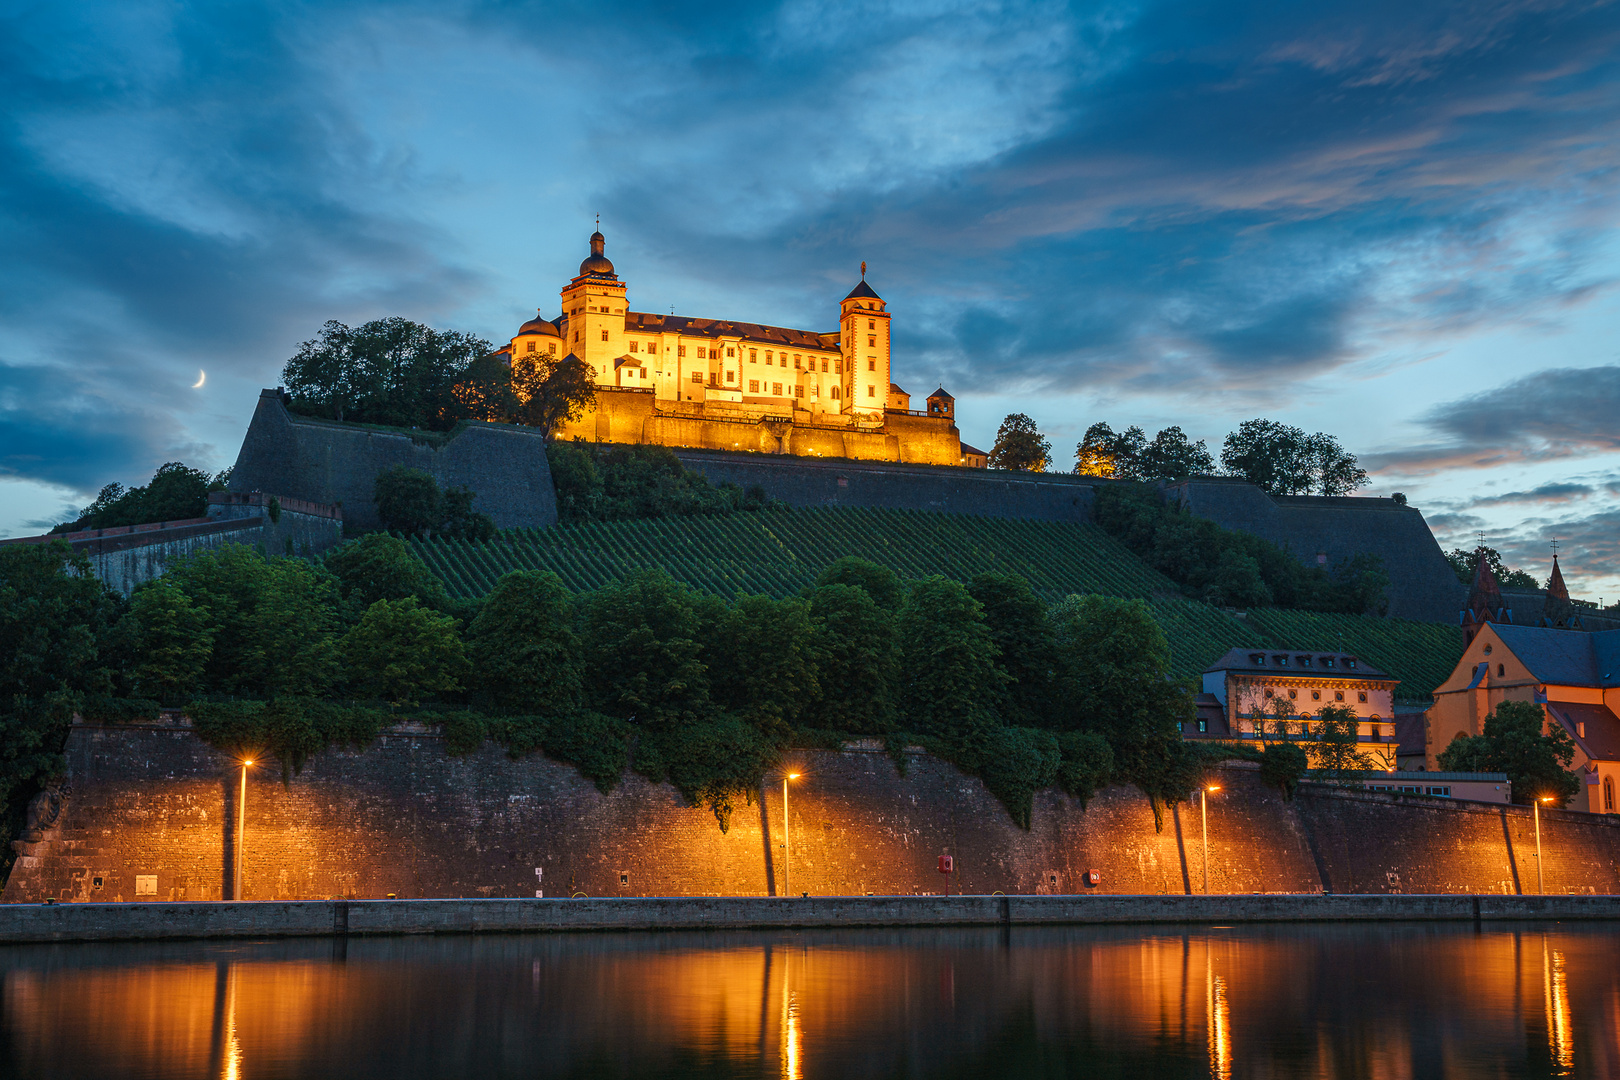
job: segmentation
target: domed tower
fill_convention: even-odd
[[[593,369],[598,385],[614,384],[614,360],[626,352],[625,330],[627,310],[626,285],[617,278],[612,262],[605,256],[605,238],[599,230],[590,236],[590,254],[580,265],[578,274],[562,291],[561,352],[576,354]]]
[[[561,333],[557,325],[538,316],[521,326],[517,334],[511,340],[509,348],[509,360],[520,360],[525,357],[545,356],[554,359],[566,354],[566,350],[561,348]]]
[[[882,419],[890,383],[890,317],[884,301],[865,280],[866,265],[861,263],[862,280],[841,302],[840,347],[845,363],[844,391],[850,410]]]

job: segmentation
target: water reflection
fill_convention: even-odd
[[[394,939],[218,945],[35,946],[0,948],[0,1073],[21,1077],[439,1077],[888,1077],[1070,1076],[1427,1078],[1608,1076],[1620,1074],[1620,940],[1608,926],[1487,929],[1413,925],[1180,930],[1160,928]]]

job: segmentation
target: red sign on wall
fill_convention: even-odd
[[[954,868],[953,857],[949,855],[942,855],[938,857],[938,871],[943,874],[951,874]]]

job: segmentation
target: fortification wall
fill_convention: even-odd
[[[288,499],[283,506],[278,500],[276,521],[269,516],[271,496],[258,492],[240,494],[213,492],[207,517],[7,540],[0,544],[32,544],[64,539],[87,556],[95,573],[109,588],[127,596],[139,585],[161,576],[172,562],[195,552],[216,549],[227,543],[248,544],[271,554],[317,555],[342,541],[342,513],[335,507]]]
[[[469,423],[439,445],[429,438],[290,415],[276,389],[263,391],[233,471],[230,486],[232,492],[267,491],[317,502],[342,504],[345,520],[363,531],[380,527],[373,499],[376,475],[392,466],[403,465],[433,474],[441,487],[464,486],[476,492],[475,509],[492,517],[499,528],[550,526],[556,522],[555,496],[545,452],[545,439],[533,430],[498,424]]]
[[[1457,580],[1420,511],[1388,499],[1355,497],[1271,496],[1245,481],[1202,477],[1169,486],[1166,494],[1193,512],[1224,527],[1256,535],[1288,549],[1309,566],[1324,561],[1329,569],[1340,560],[1362,553],[1379,555],[1390,578],[1389,616],[1455,624],[1466,599],[1466,590]]]
[[[1023,474],[945,466],[912,465],[757,454],[719,453],[679,449],[674,452],[688,468],[702,473],[712,481],[762,486],[770,496],[796,507],[838,506],[911,509],[960,514],[1055,521],[1088,521],[1097,480],[1063,474]]]
[[[244,847],[236,850],[239,767],[176,723],[110,727],[75,725],[67,745],[69,793],[59,816],[18,843],[18,858],[0,900],[19,903],[54,896],[71,901],[182,901],[226,899],[240,858],[246,899],[489,897],[703,895],[993,893],[1181,894],[1203,889],[1202,833],[1196,804],[1167,812],[1160,832],[1145,798],[1133,789],[1105,790],[1086,807],[1057,792],[1037,796],[1032,830],[1019,830],[979,782],[918,751],[902,776],[879,750],[803,751],[792,762],[805,776],[791,792],[791,851],[784,856],[781,783],[767,784],[756,804],[739,808],[724,834],[708,811],[685,805],[673,789],[633,776],[604,796],[569,767],[538,756],[515,761],[491,745],[462,758],[446,755],[441,738],[422,731],[395,731],[368,750],[319,753],[287,787],[273,768],[250,770]],[[1291,804],[1260,782],[1253,766],[1229,767],[1209,810],[1209,886],[1215,892],[1534,892],[1533,847],[1528,810],[1390,794],[1307,788]],[[1547,892],[1620,892],[1620,819],[1551,811],[1542,818]],[[934,867],[943,853],[955,855],[960,875],[948,882]],[[1099,885],[1085,884],[1088,869],[1101,873]]]

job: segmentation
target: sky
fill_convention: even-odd
[[[107,482],[142,483],[166,460],[217,471],[233,462],[258,394],[320,325],[397,315],[503,342],[537,310],[552,318],[598,215],[632,308],[830,331],[862,260],[893,315],[894,379],[919,399],[942,383],[956,398],[963,439],[987,449],[1007,413],[1033,416],[1065,471],[1088,425],[1180,427],[1215,451],[1240,422],[1260,416],[1335,435],[1372,473],[1365,495],[1406,494],[1447,548],[1485,541],[1541,579],[1555,538],[1575,596],[1620,600],[1620,11],[1614,3],[1509,2],[1125,3],[314,3],[0,2],[0,535],[28,535],[70,518]]]

